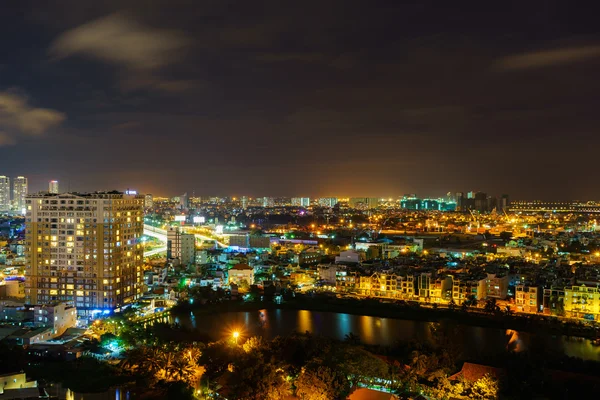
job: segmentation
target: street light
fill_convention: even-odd
[[[238,340],[240,333],[238,331],[234,331],[232,335],[235,341],[236,346],[238,344]]]

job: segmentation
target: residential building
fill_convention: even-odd
[[[24,212],[25,208],[25,199],[28,193],[28,179],[22,176],[18,176],[20,177],[15,178],[13,182],[13,209],[18,212]]]
[[[306,197],[294,197],[296,198],[292,198],[291,201],[292,206],[301,207],[309,207],[310,205],[310,198]]]
[[[0,375],[0,395],[7,396],[9,399],[26,398],[19,389],[37,388],[37,381],[33,380],[27,380],[26,375],[23,371],[19,373],[15,373],[5,374]],[[40,393],[35,393],[38,395]]]
[[[237,247],[241,249],[249,249],[251,248],[266,249],[270,248],[270,237],[268,236],[243,234],[241,235],[229,235],[229,247]]]
[[[195,235],[182,232],[179,227],[169,227],[167,231],[167,259],[178,259],[183,264],[187,265],[195,262]]]
[[[567,287],[564,290],[564,309],[566,316],[574,318],[582,318],[592,320],[598,320],[600,312],[600,289],[597,287],[588,287],[584,285]]]
[[[322,283],[329,285],[336,285],[337,279],[338,266],[334,265],[323,265],[319,266],[318,265],[319,279]]]
[[[6,212],[11,210],[10,182],[10,178],[6,176],[0,176],[0,212]]]
[[[515,303],[517,312],[528,313],[536,313],[540,311],[541,305],[542,295],[542,291],[539,287],[533,286],[528,286],[520,284],[515,286]]]
[[[6,279],[0,282],[0,299],[7,298],[25,298],[24,282],[20,280],[6,280]]]
[[[453,291],[453,279],[450,275],[443,278],[439,278],[434,281],[430,283],[430,288],[429,293],[430,297],[430,301],[436,303],[448,303],[452,299]]]
[[[38,305],[35,306],[33,312],[34,326],[47,326],[52,327],[52,335],[55,337],[62,335],[67,329],[75,327],[77,322],[77,311],[75,307],[71,307],[66,303],[54,303],[56,304]]]
[[[373,209],[378,207],[379,203],[379,199],[377,198],[355,197],[357,198],[350,198],[349,200],[349,204],[350,208],[361,209]]]
[[[49,182],[49,187],[48,192],[51,194],[58,194],[59,192],[59,182],[56,180],[52,180],[50,181]]]
[[[409,275],[405,277],[402,277],[402,279],[399,286],[399,290],[401,291],[401,296],[406,299],[410,299],[414,298],[415,294],[415,284],[414,277],[413,275]]]
[[[495,275],[497,274],[487,274],[487,278],[485,279],[486,293],[486,298],[506,299],[508,292],[508,287],[509,279],[508,275],[500,276]]]
[[[312,248],[300,252],[293,257],[293,262],[296,264],[301,266],[316,265],[321,261],[322,255],[321,251]]]
[[[457,305],[461,305],[465,301],[473,299],[478,300],[486,298],[486,291],[485,280],[461,279],[453,276],[452,294],[452,298]]]
[[[328,197],[324,198],[319,198],[317,202],[319,206],[323,207],[327,207],[332,208],[338,203],[338,199],[333,197]]]
[[[248,265],[240,263],[230,268],[228,272],[229,284],[234,283],[238,285],[241,281],[245,280],[250,285],[254,284],[254,269]]]
[[[430,298],[430,293],[432,274],[430,273],[422,273],[417,276],[417,290],[416,294],[422,302],[426,300],[426,299]]]
[[[338,264],[356,264],[360,263],[361,259],[361,253],[351,250],[347,250],[349,251],[344,251],[340,252],[340,255],[335,257],[335,263]]]
[[[28,346],[35,343],[45,342],[53,338],[52,327],[42,326],[41,327],[31,328],[21,328],[15,331],[9,335],[6,339],[10,343],[15,344],[21,346]]]
[[[555,315],[564,316],[565,312],[565,288],[559,287],[552,287],[550,288],[545,288],[543,292],[543,310],[544,314],[551,314]]]
[[[275,205],[275,199],[272,197],[264,197],[260,200],[262,200],[262,207],[266,207],[264,208],[270,207],[274,207]]]
[[[141,297],[143,278],[142,268],[143,260],[143,250],[140,240],[143,233],[143,195],[128,195],[118,192],[97,192],[91,193],[37,194],[26,196],[26,278],[25,293],[28,304],[49,304],[58,301],[73,304],[81,315],[90,316],[98,312],[109,313]]]

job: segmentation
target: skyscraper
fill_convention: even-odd
[[[18,176],[20,177],[15,178],[13,184],[13,200],[14,210],[20,212],[25,209],[25,199],[28,193],[28,179],[22,176]]]
[[[139,240],[143,232],[143,195],[129,195],[118,192],[97,193],[87,194],[66,193],[57,195],[44,193],[29,195],[26,199],[26,278],[25,291],[27,302],[31,304],[44,304],[56,301],[69,302],[76,306],[80,315],[91,316],[99,312],[108,313],[133,301],[142,295],[143,265],[143,248]]]
[[[6,176],[0,176],[0,212],[6,212],[11,210],[10,193],[10,178]]]
[[[48,192],[52,194],[58,194],[59,192],[59,184],[57,180],[51,180],[53,181],[49,181],[49,188]]]

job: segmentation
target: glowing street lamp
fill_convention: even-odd
[[[238,343],[238,339],[240,335],[239,331],[234,331],[232,335],[235,341],[236,346]]]

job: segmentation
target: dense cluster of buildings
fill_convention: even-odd
[[[28,182],[27,178],[20,176],[13,179],[12,190],[11,189],[11,181],[10,177],[4,176],[0,176],[0,212],[6,212],[13,211],[20,213],[24,208],[25,202],[25,198],[28,192]]]

